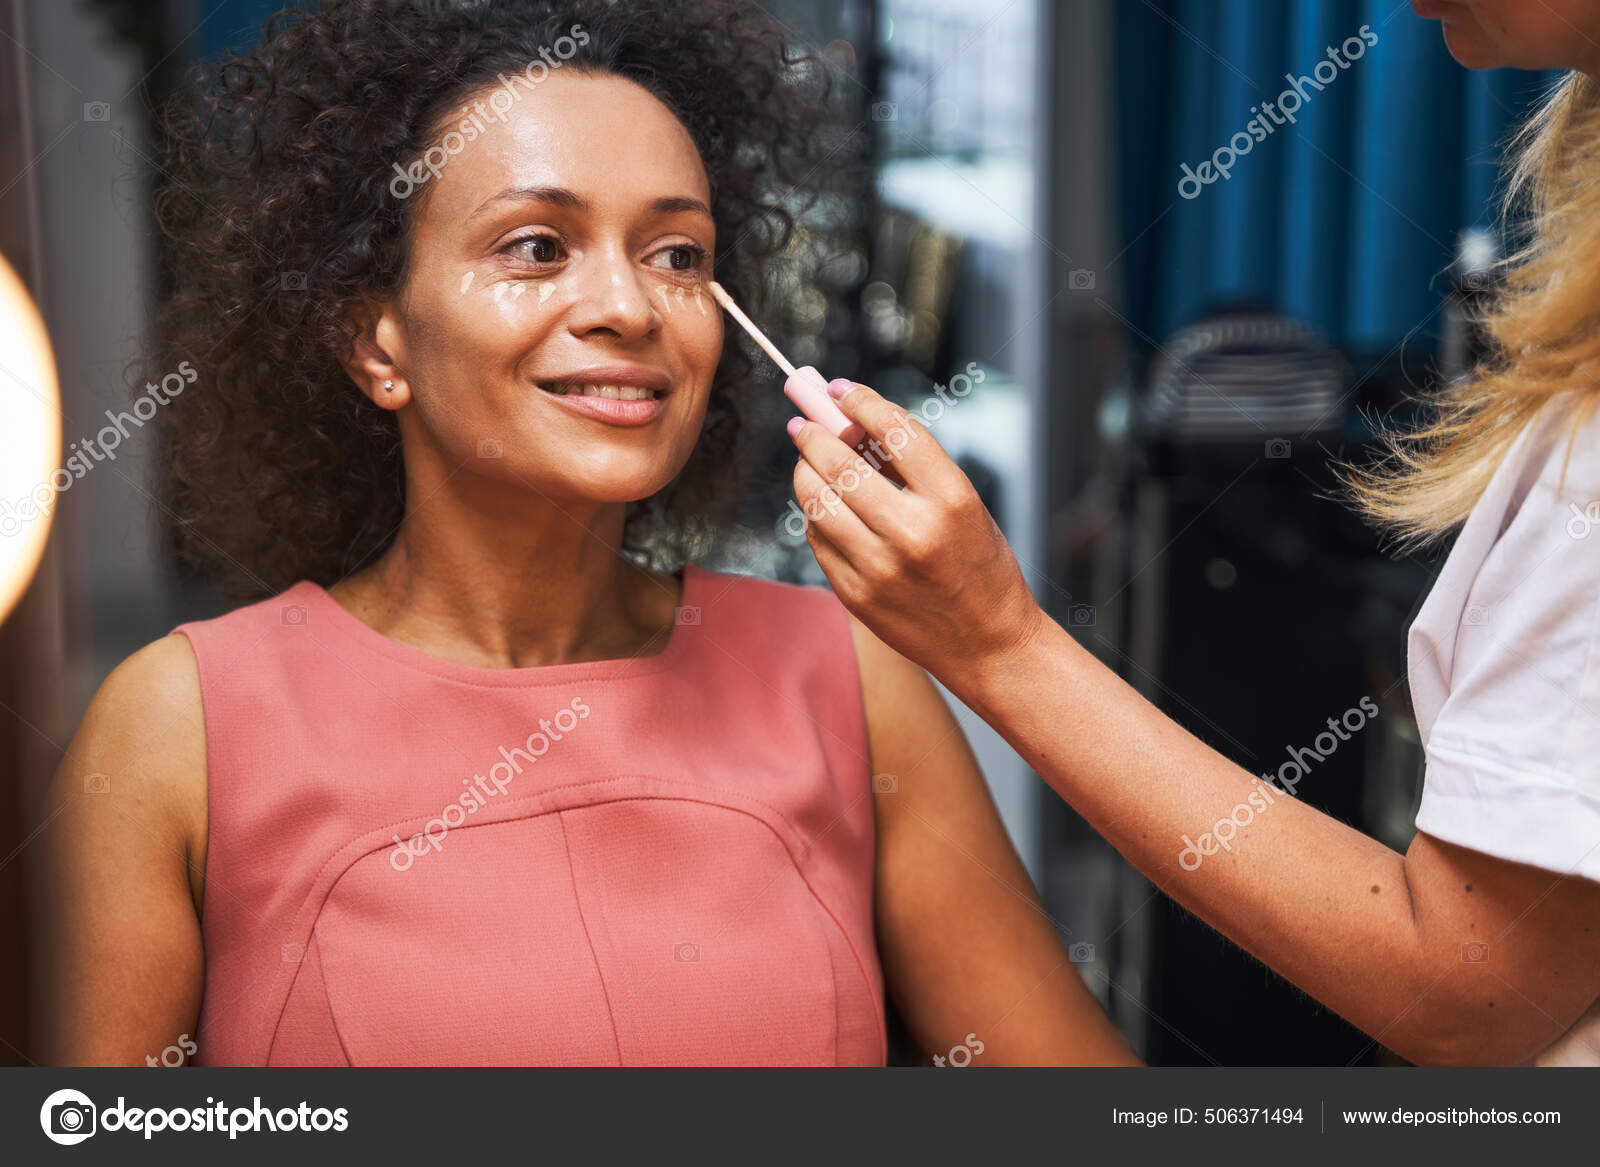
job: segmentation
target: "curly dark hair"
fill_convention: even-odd
[[[316,13],[283,10],[268,21],[256,51],[206,70],[161,113],[163,161],[155,214],[168,248],[153,364],[167,372],[186,359],[200,371],[198,381],[161,411],[167,496],[180,560],[241,597],[276,592],[303,578],[328,586],[374,558],[390,544],[403,516],[404,489],[398,424],[354,386],[338,361],[352,339],[346,311],[361,299],[397,293],[407,276],[409,230],[423,198],[396,198],[394,164],[416,160],[467,99],[531,63],[579,24],[588,37],[563,68],[623,76],[643,86],[676,114],[696,144],[709,177],[718,242],[717,279],[759,313],[771,292],[766,266],[788,246],[798,218],[820,195],[829,74],[816,57],[791,48],[773,19],[748,0],[477,0],[327,0]],[[659,567],[692,558],[737,502],[728,467],[737,466],[742,406],[753,367],[742,343],[727,343],[714,379],[703,434],[687,466],[662,493],[629,507],[623,549]]]

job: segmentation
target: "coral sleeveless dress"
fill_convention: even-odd
[[[660,655],[510,670],[469,666],[421,653],[375,631],[309,581],[217,619],[180,625],[198,658],[207,748],[209,834],[202,922],[207,971],[195,1062],[216,1065],[883,1065],[885,1054],[882,979],[872,936],[873,812],[864,712],[846,614],[829,592],[686,568],[679,620]]]

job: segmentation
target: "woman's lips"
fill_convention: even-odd
[[[609,425],[631,427],[649,424],[659,416],[665,405],[664,395],[656,392],[642,399],[627,400],[584,393],[575,387],[559,393],[540,385],[541,392],[572,411]]]

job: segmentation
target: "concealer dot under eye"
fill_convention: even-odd
[[[680,283],[663,283],[654,288],[654,296],[660,310],[665,314],[670,315],[682,311],[698,312],[701,317],[709,317],[713,311],[707,304],[707,298],[699,286],[688,287]]]
[[[495,303],[516,303],[529,291],[529,282],[525,280],[495,282],[489,293]],[[555,285],[552,280],[539,283],[537,292],[533,298],[535,302],[542,304],[554,295]]]

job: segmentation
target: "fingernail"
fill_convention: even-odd
[[[805,418],[796,416],[790,419],[786,426],[787,433],[793,439],[805,423]]]
[[[831,397],[835,399],[841,398],[848,393],[855,387],[853,382],[843,377],[829,382],[827,388]]]

